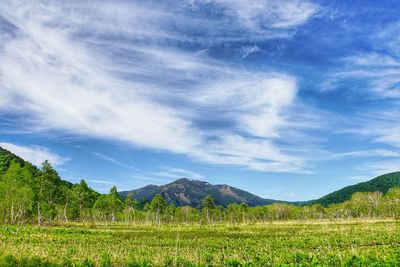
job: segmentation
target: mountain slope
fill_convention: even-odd
[[[23,159],[7,150],[0,147],[0,176],[2,176],[7,170],[9,166],[11,161],[13,160],[17,162],[22,166],[27,163]]]
[[[391,188],[395,186],[400,186],[400,172],[393,172],[395,173],[390,173],[379,176],[371,180],[353,185],[345,187],[339,190],[326,195],[319,199],[309,202],[315,204],[320,204],[325,206],[336,203],[340,203],[345,201],[351,199],[352,194],[359,192],[374,192],[379,191],[385,193]]]
[[[250,193],[228,185],[213,185],[206,182],[183,178],[162,186],[151,185],[131,191],[119,192],[123,197],[130,193],[134,194],[135,199],[149,201],[157,194],[161,194],[166,199],[168,203],[174,204],[180,206],[190,206],[197,207],[207,195],[211,195],[215,199],[216,204],[220,205],[227,206],[231,203],[246,203],[250,206],[267,205],[277,201],[262,198]]]

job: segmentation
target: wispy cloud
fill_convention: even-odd
[[[400,170],[400,160],[392,160],[388,161],[379,161],[367,162],[356,166],[356,169],[367,172],[374,176],[380,175],[393,172],[396,172]]]
[[[114,182],[109,181],[105,180],[88,180],[88,182],[96,184],[109,185],[116,185],[116,183]]]
[[[156,172],[152,172],[148,174],[157,177],[162,177],[175,179],[180,178],[188,178],[192,179],[201,180],[205,177],[204,176],[196,172],[189,170],[180,168],[176,168],[168,166],[159,166],[160,170]]]
[[[337,87],[338,84],[348,83],[350,81],[356,81],[364,90],[360,91],[358,87],[359,93],[365,95],[370,94],[372,98],[376,99],[389,98],[400,98],[400,91],[399,87],[400,79],[400,52],[399,45],[400,41],[398,35],[400,32],[400,23],[393,23],[385,26],[385,30],[379,27],[371,33],[369,40],[370,51],[366,52],[355,52],[354,55],[345,57],[341,59],[342,63],[340,69],[333,74],[327,83],[331,89]]]
[[[359,100],[351,109],[358,111],[346,115],[351,122],[346,126],[342,127],[341,131],[365,138],[367,142],[381,145],[383,144],[390,149],[378,149],[335,154],[334,158],[353,157],[378,157],[395,158],[399,157],[400,139],[400,127],[398,126],[400,122],[399,104],[400,96],[400,52],[399,47],[400,41],[398,34],[400,31],[400,24],[391,22],[369,29],[369,34],[368,38],[363,38],[368,48],[361,51],[355,50],[352,55],[339,58],[340,63],[339,68],[334,70],[324,84],[324,89],[333,90],[339,89],[347,92],[342,93],[350,98]],[[379,163],[374,164],[374,168],[378,168],[378,164],[382,164],[381,171],[388,170],[394,170],[392,162],[388,168],[386,168],[387,164]],[[358,99],[367,99],[368,104],[359,104],[363,101]]]
[[[271,28],[283,28],[281,29],[291,28],[303,24],[311,17],[317,13],[319,9],[318,6],[308,1],[289,0],[284,2],[277,0],[270,0],[266,1],[260,0],[256,0],[248,2],[237,0],[211,0],[207,1],[191,0],[192,4],[198,3],[203,4],[203,3],[212,4],[214,8],[220,6],[228,17],[238,21],[246,29],[258,32]]]
[[[392,110],[388,110],[390,111],[376,113],[374,117],[370,120],[366,127],[363,128],[362,134],[371,136],[374,142],[384,143],[391,146],[395,147],[399,149],[400,147],[400,125],[399,127],[400,119],[400,112]]]
[[[348,158],[355,157],[353,158],[372,157],[379,157],[396,158],[400,158],[400,152],[384,149],[372,149],[368,150],[361,150],[339,153],[332,154],[331,158],[338,158],[336,159]]]
[[[98,152],[92,152],[92,154],[98,158],[102,159],[103,160],[108,161],[117,165],[120,166],[134,170],[136,170],[138,169],[128,164],[126,164],[117,160],[113,158]]]
[[[154,171],[143,171],[139,170],[128,176],[132,179],[140,181],[152,182],[160,184],[164,184],[180,178],[186,178],[198,180],[203,180],[204,176],[201,174],[195,171],[183,168],[174,167],[168,166],[157,166]]]
[[[0,147],[1,147],[13,153],[39,167],[40,167],[43,162],[47,160],[54,166],[61,166],[70,159],[53,153],[48,149],[40,146],[23,146],[10,143],[6,142],[0,142]]]
[[[364,137],[369,139],[371,143],[379,143],[384,144],[392,148],[392,150],[382,149],[375,150],[375,152],[383,154],[382,156],[394,157],[398,155],[398,150],[400,147],[400,129],[399,124],[400,112],[397,111],[397,103],[387,104],[379,111],[371,111],[367,114],[363,115],[359,115],[354,118],[355,122],[352,127],[342,130],[343,133],[348,133]]]
[[[207,52],[214,42],[228,42],[232,39],[282,38],[290,35],[290,31],[301,25],[318,12],[318,7],[307,1],[254,1],[250,3],[222,1],[187,1],[181,5],[171,2],[158,4],[133,2],[107,2],[101,8],[95,3],[49,2],[43,5],[16,1],[5,1],[0,4],[0,16],[13,26],[13,30],[1,42],[0,82],[1,90],[0,109],[18,115],[19,123],[32,131],[40,132],[56,130],[72,134],[123,141],[137,147],[183,154],[204,162],[233,165],[259,171],[286,172],[305,172],[306,165],[301,157],[292,155],[282,146],[275,145],[278,141],[295,132],[299,132],[313,123],[300,124],[302,112],[294,112],[301,102],[297,98],[297,82],[295,77],[281,73],[251,71],[213,57]],[[225,15],[220,16],[201,11],[210,4]],[[95,154],[99,158],[127,167],[122,163],[105,155]]]
[[[345,59],[346,62],[352,64],[359,66],[372,67],[398,67],[400,66],[400,62],[397,61],[393,56],[382,54],[380,54],[376,52],[370,52],[372,53],[360,54],[359,54],[355,56],[351,56]]]

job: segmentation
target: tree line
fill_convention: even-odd
[[[132,193],[126,197],[120,196],[115,185],[111,188],[108,194],[101,194],[90,188],[84,180],[77,184],[73,184],[62,180],[49,162],[45,161],[39,169],[28,163],[22,165],[16,161],[11,161],[5,173],[0,175],[0,222],[4,224],[16,224],[35,223],[39,225],[64,222],[72,222],[113,223],[117,222],[157,224],[168,223],[202,224],[229,223],[235,224],[265,222],[279,220],[349,219],[356,218],[400,218],[400,187],[391,188],[386,194],[379,192],[354,193],[349,201],[325,207],[319,204],[299,206],[283,203],[276,203],[266,206],[250,207],[243,203],[233,203],[226,207],[216,204],[211,196],[205,197],[199,206],[195,208],[188,206],[179,207],[167,203],[160,193],[148,202],[136,200]]]

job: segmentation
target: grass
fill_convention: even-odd
[[[78,224],[45,227],[39,228],[35,226],[0,226],[0,266],[212,266],[400,266],[400,222],[390,221],[359,221],[307,222],[292,222],[231,226],[227,225],[205,226],[165,225],[160,227],[145,225],[130,225],[124,224],[95,226]]]

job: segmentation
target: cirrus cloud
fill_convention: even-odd
[[[295,156],[282,145],[275,144],[287,135],[303,129],[292,117],[298,121],[298,113],[292,111],[298,106],[296,78],[284,73],[251,71],[240,66],[214,58],[207,53],[207,43],[223,40],[228,43],[231,37],[256,39],[263,38],[282,38],[291,29],[304,23],[317,12],[317,7],[308,2],[292,1],[283,3],[276,1],[259,1],[246,5],[238,1],[192,1],[189,6],[159,4],[155,10],[155,4],[123,1],[105,2],[103,8],[89,2],[48,2],[34,3],[22,1],[5,1],[0,4],[0,17],[14,28],[1,43],[0,81],[1,91],[0,110],[10,112],[17,116],[22,127],[38,132],[54,130],[69,134],[122,141],[136,147],[182,154],[203,162],[232,165],[260,171],[285,172],[304,172],[305,164],[301,157]],[[222,15],[208,16],[195,10],[211,4],[218,6]],[[272,33],[263,37],[259,36],[260,30]],[[195,32],[193,25],[203,25]],[[226,27],[228,21],[237,27]],[[223,33],[229,28],[235,29],[227,34]],[[177,11],[175,15],[170,14],[171,9]]]

